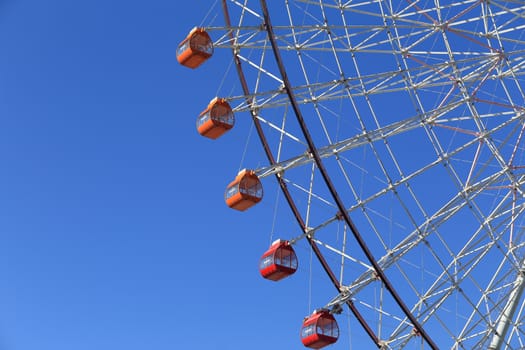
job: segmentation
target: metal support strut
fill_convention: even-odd
[[[499,350],[503,343],[509,326],[512,321],[514,314],[521,299],[525,286],[525,259],[519,273],[514,283],[514,286],[510,294],[507,302],[501,314],[494,330],[494,334],[488,349],[491,350]]]

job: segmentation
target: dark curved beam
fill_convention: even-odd
[[[285,69],[275,37],[269,14],[268,8],[265,0],[260,0],[261,7],[263,12],[264,22],[274,54],[283,82],[286,91],[300,127],[309,147],[309,151],[312,155],[317,166],[338,208],[339,212],[352,232],[360,247],[373,267],[378,276],[406,316],[411,322],[415,329],[423,338],[432,349],[437,350],[437,346],[399,295],[373,255],[366,243],[364,239],[351,219],[325,167],[314,143],[301,112]]]
[[[231,22],[227,5],[226,0],[222,0],[222,4],[226,25],[229,31],[230,41],[232,45],[232,51],[238,76],[245,96],[251,95],[244,73],[242,69],[241,61],[234,47],[234,36],[231,27]],[[276,164],[275,159],[268,143],[260,122],[257,117],[257,112],[253,105],[251,100],[247,97],[246,102],[249,108],[257,133],[262,144],[266,155],[269,161],[272,166]],[[284,180],[280,174],[275,174],[276,179],[297,222],[304,233],[307,233],[308,229],[290,193]],[[341,286],[334,273],[331,269],[315,241],[308,235],[305,236],[314,253],[333,284],[340,293],[341,291]],[[368,335],[379,349],[381,342],[366,321],[354,304],[350,299],[347,304],[351,311]]]

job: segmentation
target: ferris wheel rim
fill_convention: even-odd
[[[339,293],[341,290],[341,286],[334,273],[321,252],[315,240],[308,233],[309,229],[306,225],[291,194],[288,189],[286,183],[279,173],[275,173],[275,177],[284,196],[298,224],[303,232],[308,243],[327,274],[330,280]],[[259,121],[256,110],[249,99],[250,93],[242,67],[241,61],[232,44],[232,52],[235,63],[238,76],[240,80],[243,91],[247,99],[246,103],[248,105],[253,122],[256,128],[259,139],[261,142],[268,160],[272,165],[277,164],[275,160]],[[351,300],[344,302],[349,308],[365,331],[378,348],[382,346],[382,342],[369,325]],[[233,43],[234,39],[231,29],[231,21],[228,9],[227,0],[221,0],[223,11],[231,42]]]
[[[311,154],[331,195],[335,202],[341,216],[350,229],[361,249],[364,253],[373,267],[375,272],[392,296],[398,305],[403,311],[412,324],[417,333],[421,335],[432,349],[438,349],[438,347],[401,298],[401,297],[377,262],[367,244],[347,212],[346,208],[333,183],[326,169],[310,134],[291,88],[291,84],[289,80],[277,45],[275,39],[266,0],[260,0],[264,20],[265,28],[268,33],[268,37],[282,78],[284,87],[288,96],[293,110],[308,145],[308,150]]]

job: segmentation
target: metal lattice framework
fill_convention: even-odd
[[[346,303],[377,348],[525,349],[524,255],[525,167],[524,137],[525,129],[525,5],[524,1],[476,0],[454,1],[432,0],[286,0],[280,1],[222,0],[226,26],[205,28],[214,37],[214,47],[231,49],[243,91],[241,95],[228,97],[236,113],[250,113],[269,161],[268,165],[256,170],[260,178],[274,175],[303,233],[290,241],[307,240],[336,289],[335,297],[326,305],[336,309]]]

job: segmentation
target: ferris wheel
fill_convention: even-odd
[[[381,349],[421,348],[482,349],[525,349],[525,234],[525,3],[521,0],[286,0],[282,1],[222,0],[223,22],[193,28],[177,49],[178,62],[193,69],[211,59],[217,49],[229,49],[242,92],[236,95],[214,97],[196,120],[199,134],[217,140],[235,126],[235,116],[250,116],[267,160],[264,165],[248,163],[226,188],[225,201],[231,208],[244,211],[263,200],[263,186],[269,181],[277,184],[299,228],[273,243],[260,259],[260,275],[276,282],[293,274],[298,269],[297,244],[308,245],[334,287],[332,296],[304,319],[300,337],[305,346],[318,349],[336,342],[340,332],[337,321],[346,312],[357,322],[372,344]]]

